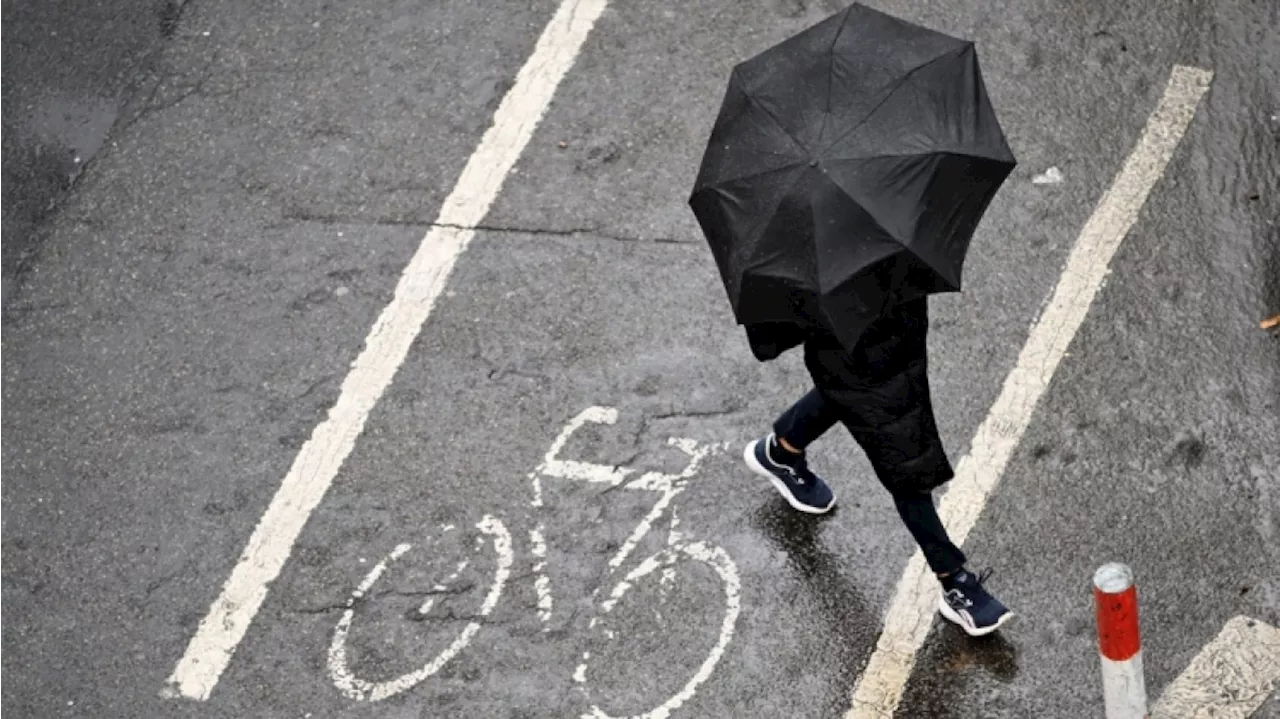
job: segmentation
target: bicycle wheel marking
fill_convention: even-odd
[[[682,689],[659,706],[632,719],[665,719],[692,698],[701,684],[709,678],[732,640],[741,606],[741,585],[737,567],[726,551],[719,547],[701,541],[667,549],[646,559],[613,588],[609,599],[602,606],[602,614],[608,614],[638,581],[658,569],[663,569],[663,581],[668,581],[665,575],[677,560],[676,553],[680,552],[692,559],[710,566],[720,578],[725,587],[726,611],[716,643],[694,675],[688,680]],[[585,652],[581,663],[574,672],[574,681],[585,685],[590,652]],[[597,706],[593,705],[582,719],[616,719]]]
[[[383,682],[369,681],[355,676],[349,668],[346,651],[347,638],[353,621],[356,601],[366,595],[390,565],[410,550],[411,545],[401,544],[371,570],[348,601],[347,606],[335,629],[329,650],[328,665],[331,679],[340,691],[349,698],[359,701],[379,701],[408,690],[437,672],[469,644],[480,628],[479,620],[488,616],[497,604],[509,575],[514,559],[511,536],[501,521],[487,515],[477,526],[480,531],[491,536],[497,557],[497,565],[492,586],[478,613],[478,619],[470,622],[453,642],[429,662],[417,670]]]

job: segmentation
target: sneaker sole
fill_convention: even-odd
[[[996,623],[988,627],[978,628],[969,624],[942,599],[939,603],[939,611],[944,618],[961,628],[969,637],[981,637],[989,635],[997,631],[1015,617],[1014,612],[1008,611],[998,619]]]
[[[803,513],[818,515],[827,513],[835,506],[836,499],[833,491],[831,502],[827,506],[822,508],[806,505],[796,499],[785,484],[759,463],[755,456],[755,448],[759,440],[748,444],[744,450],[743,457],[745,462],[751,470],[769,480],[791,507]]]

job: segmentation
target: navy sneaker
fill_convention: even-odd
[[[784,498],[794,509],[811,514],[823,514],[831,510],[835,503],[834,493],[822,479],[808,469],[803,455],[786,462],[776,461],[773,457],[784,450],[774,447],[776,439],[772,433],[768,437],[748,444],[744,452],[744,460],[753,471],[769,479]]]
[[[964,568],[953,575],[944,579],[940,607],[941,616],[957,625],[973,638],[993,633],[1015,616],[1004,604],[984,590],[983,584],[990,575],[989,571],[977,577]]]

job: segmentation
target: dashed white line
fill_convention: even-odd
[[[555,90],[574,62],[586,38],[607,4],[607,0],[563,0],[495,113],[492,124],[473,153],[438,216],[400,278],[394,296],[374,324],[342,387],[336,404],[300,450],[282,484],[255,529],[220,595],[215,599],[168,680],[167,695],[203,700],[209,697],[267,595],[269,584],[278,576],[310,514],[322,500],[365,425],[368,415],[389,385],[441,293],[456,262],[474,235],[473,228],[483,220],[554,96]]]
[[[1108,272],[1109,263],[1135,221],[1152,188],[1163,173],[1211,81],[1211,71],[1176,65],[1165,91],[1131,154],[1080,233],[1049,303],[1032,330],[999,395],[973,439],[970,453],[958,464],[956,476],[941,503],[940,514],[955,543],[963,544],[1000,478],[1069,345],[1083,321]],[[867,666],[855,686],[848,719],[886,719],[894,715],[914,665],[916,654],[928,634],[936,609],[938,588],[918,550],[911,558],[895,590],[880,638]]]

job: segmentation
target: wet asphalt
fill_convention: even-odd
[[[841,716],[912,545],[851,438],[834,431],[812,453],[842,501],[821,520],[796,514],[740,464],[739,450],[809,385],[798,356],[762,366],[751,358],[685,200],[731,64],[840,9],[836,2],[614,2],[599,22],[469,250],[207,703],[161,698],[161,688],[306,437],[327,412],[370,327],[553,10],[550,0],[271,4],[193,0],[183,5],[5,6],[3,472],[3,707],[30,717],[526,717],[639,714],[678,692],[716,642],[726,605],[720,577],[691,559],[642,578],[607,616],[592,592],[606,593],[674,531],[664,517],[618,574],[608,563],[653,505],[654,494],[543,478],[543,507],[533,507],[530,475],[568,420],[592,405],[617,408],[618,423],[575,433],[562,454],[604,465],[675,474],[686,465],[670,436],[719,447],[675,501],[679,537],[723,548],[741,577],[741,611],[723,659],[673,716]],[[991,207],[970,254],[964,294],[934,299],[931,372],[940,427],[953,460],[959,460],[999,390],[1084,223],[1137,138],[1175,63],[1213,69],[1215,84],[1113,263],[1111,274],[966,546],[975,564],[997,569],[990,586],[1022,616],[997,638],[976,642],[939,623],[922,649],[898,717],[1097,717],[1101,700],[1088,577],[1104,561],[1128,561],[1140,579],[1148,683],[1155,697],[1232,615],[1280,623],[1280,343],[1257,322],[1280,311],[1280,5],[1242,0],[1216,2],[884,1],[876,7],[977,41],[987,85],[1020,165]],[[381,681],[422,667],[476,617],[497,563],[476,523],[497,516],[515,539],[511,581],[468,647],[427,680],[377,704],[348,699],[329,676],[329,646],[352,589],[399,544],[412,544],[359,607],[346,646],[354,674]],[[539,619],[531,530],[544,528],[551,618]],[[1064,182],[1037,186],[1031,178],[1056,165]],[[583,682],[573,676],[584,652],[592,653]],[[1255,716],[1280,716],[1277,696]]]
[[[164,39],[176,30],[182,4],[177,0],[149,0],[145,2],[98,0],[91,3],[69,2],[31,3],[9,2],[3,3],[3,63],[8,71],[3,83],[3,208],[2,219],[4,300],[7,304],[19,276],[34,263],[46,219],[56,210],[72,186],[107,141],[127,104],[142,91]]]

